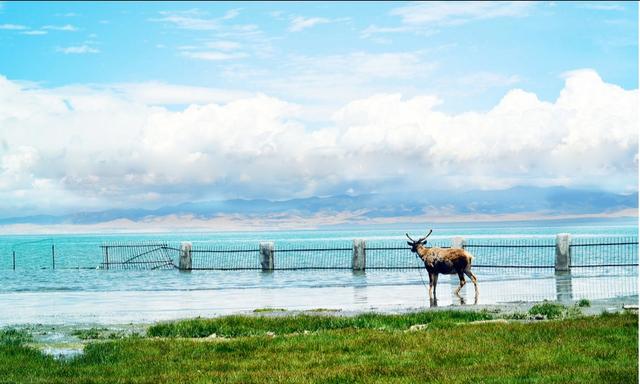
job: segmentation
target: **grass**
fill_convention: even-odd
[[[17,346],[22,345],[33,340],[31,336],[28,332],[22,330],[10,329],[0,329],[0,346]]]
[[[268,332],[282,334],[347,329],[404,330],[415,324],[428,324],[433,328],[449,326],[462,322],[492,319],[492,315],[486,312],[456,311],[428,311],[398,315],[388,315],[369,313],[355,316],[305,315],[275,317],[243,316],[228,316],[210,319],[203,319],[199,318],[167,323],[160,323],[150,327],[147,331],[147,335],[153,337],[184,337],[195,338],[206,337],[213,334],[225,337],[256,336],[264,335]]]
[[[541,315],[548,319],[553,319],[560,318],[565,312],[567,307],[561,304],[547,301],[545,300],[543,303],[532,306],[529,311],[529,314],[534,315]]]
[[[258,308],[253,310],[254,313],[263,313],[282,312],[286,312],[287,310],[288,309],[278,308]]]
[[[71,332],[71,335],[78,337],[81,340],[92,340],[115,339],[119,339],[127,337],[136,337],[140,335],[133,333],[127,333],[123,331],[111,331],[106,328],[90,328],[88,329],[77,329]]]
[[[585,299],[583,298],[578,301],[576,305],[579,307],[589,307],[591,306],[591,302],[587,299]]]
[[[638,317],[631,314],[608,314],[555,321],[492,323],[465,326],[465,322],[490,316],[486,313],[456,312],[426,312],[406,315],[364,315],[351,318],[320,316],[315,321],[305,316],[263,317],[235,317],[186,321],[154,326],[155,332],[178,336],[184,333],[200,335],[215,329],[225,330],[230,335],[259,334],[267,329],[283,336],[242,336],[231,339],[135,338],[87,344],[83,355],[69,361],[56,360],[19,344],[0,344],[0,383],[264,383],[406,383],[427,382],[450,383],[476,382],[489,383],[599,383],[629,383],[638,381]],[[406,332],[411,323],[430,324],[425,331]],[[305,329],[316,331],[309,334],[291,334],[299,321]],[[245,328],[254,325],[260,329],[254,332]],[[240,326],[235,332],[232,325]]]

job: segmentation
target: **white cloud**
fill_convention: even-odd
[[[406,26],[392,27],[380,27],[375,25],[371,25],[361,31],[360,36],[363,38],[368,38],[373,36],[377,34],[386,33],[401,33],[411,31],[414,29],[411,27]]]
[[[28,29],[28,27],[23,25],[13,24],[0,24],[0,30],[24,30]]]
[[[500,17],[520,17],[528,15],[531,10],[536,4],[535,2],[521,1],[514,1],[494,2],[488,1],[466,2],[420,2],[394,9],[390,14],[402,17],[403,23],[414,25],[424,24],[437,25],[457,25],[476,20],[499,18]]]
[[[226,103],[239,99],[251,97],[250,93],[225,89],[217,89],[205,87],[169,84],[158,82],[148,82],[144,83],[132,83],[118,84],[102,88],[104,91],[111,91],[124,96],[134,102],[149,105],[199,104],[220,103]]]
[[[78,28],[70,24],[66,24],[66,25],[59,26],[53,25],[46,25],[42,27],[42,29],[47,30],[67,31],[73,32],[78,31]]]
[[[80,54],[95,53],[99,53],[100,51],[98,49],[85,44],[78,46],[58,47],[57,46],[56,51],[61,52],[65,54]]]
[[[399,191],[458,188],[499,188],[517,185],[540,185],[595,186],[614,191],[637,190],[638,152],[638,90],[629,91],[605,82],[592,69],[566,73],[566,84],[555,102],[542,101],[534,94],[517,88],[510,91],[490,111],[449,114],[438,111],[440,99],[432,94],[405,98],[398,94],[380,94],[355,100],[337,109],[321,126],[308,127],[301,118],[308,108],[266,95],[242,95],[225,100],[222,91],[154,83],[117,85],[101,87],[72,86],[52,89],[23,84],[0,77],[0,211],[5,215],[69,209],[77,210],[165,204],[196,199],[240,197],[286,198],[341,193],[349,189],[373,191],[383,188]],[[171,110],[157,105],[176,101],[201,104]]]
[[[21,32],[21,34],[30,35],[44,35],[48,33],[47,31],[43,30],[29,30]]]
[[[315,17],[307,18],[299,16],[293,18],[289,27],[289,31],[294,32],[298,32],[304,29],[312,27],[321,24],[326,24],[331,22],[331,20],[326,18],[320,17]]]
[[[240,14],[240,8],[235,8],[237,9],[232,9],[227,11],[222,18],[223,20],[227,20],[235,18]]]
[[[582,8],[594,10],[599,11],[624,11],[625,7],[620,4],[614,3],[585,3],[581,5]]]
[[[353,52],[348,54],[321,56],[309,56],[303,55],[289,56],[282,66],[283,76],[260,76],[254,80],[271,92],[298,99],[311,100],[322,103],[330,102],[334,104],[368,96],[382,88],[394,91],[408,82],[412,82],[423,79],[433,71],[437,64],[426,59],[422,52],[387,52],[379,53]]]
[[[214,30],[219,29],[220,25],[217,19],[201,17],[205,15],[205,13],[196,9],[181,11],[164,11],[158,12],[163,16],[159,18],[151,19],[151,21],[169,23],[181,29],[196,30]]]

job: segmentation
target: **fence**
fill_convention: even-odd
[[[16,243],[11,246],[11,261],[12,269],[16,270],[17,254],[26,255],[28,263],[36,266],[40,269],[48,268],[55,269],[56,267],[56,248],[52,238],[46,238],[45,239],[41,239]],[[46,258],[38,257],[40,253],[47,256]],[[43,247],[45,252],[36,252],[36,250],[42,250]]]
[[[356,240],[348,241],[305,243],[285,243],[280,246],[271,242],[243,243],[228,245],[205,246],[184,242],[178,247],[160,243],[103,244],[103,260],[101,267],[105,269],[143,269],[176,268],[182,270],[249,270],[346,269],[357,271],[382,269],[395,270],[424,268],[423,262],[411,252],[405,241],[397,240]],[[569,234],[558,234],[556,238],[518,239],[490,239],[466,241],[459,237],[450,240],[437,239],[429,243],[430,247],[455,248],[464,248],[474,255],[474,268],[512,269],[554,269],[558,271],[568,271],[572,268],[621,267],[638,267],[638,237],[580,238],[572,242]]]
[[[101,246],[104,258],[100,268],[107,269],[159,269],[174,268],[174,263],[170,253],[170,249],[167,243],[151,242],[145,242],[141,243],[115,243]]]

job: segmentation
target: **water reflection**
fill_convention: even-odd
[[[565,303],[571,302],[573,299],[572,284],[572,276],[570,272],[564,271],[555,271],[556,299],[558,302]]]
[[[421,282],[401,285],[373,285],[368,275],[360,275],[353,285],[322,287],[275,287],[269,283],[273,279],[277,279],[276,274],[265,274],[261,276],[265,286],[257,288],[203,289],[197,290],[105,291],[80,291],[18,292],[0,293],[0,326],[27,323],[60,324],[94,323],[117,324],[132,322],[147,322],[201,316],[212,316],[250,311],[257,308],[273,307],[297,310],[320,308],[363,311],[391,311],[434,307],[501,303],[505,302],[555,300],[567,302],[584,298],[592,300],[638,295],[637,276],[618,276],[578,277],[559,273],[548,278],[536,278],[513,280],[479,281],[480,296],[476,297],[473,285],[466,285],[457,296],[453,293],[458,284],[444,279],[439,284],[437,300],[429,300],[426,288]]]

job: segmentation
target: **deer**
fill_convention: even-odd
[[[431,247],[426,246],[427,239],[434,230],[430,229],[427,235],[414,241],[407,232],[406,235],[409,239],[407,243],[411,248],[411,252],[416,254],[422,260],[429,275],[429,298],[433,303],[436,299],[436,287],[439,274],[457,274],[460,280],[460,284],[454,293],[460,297],[459,292],[466,283],[464,275],[467,275],[473,283],[475,288],[475,297],[477,303],[478,291],[477,278],[471,270],[471,266],[474,256],[463,249],[455,249]]]

